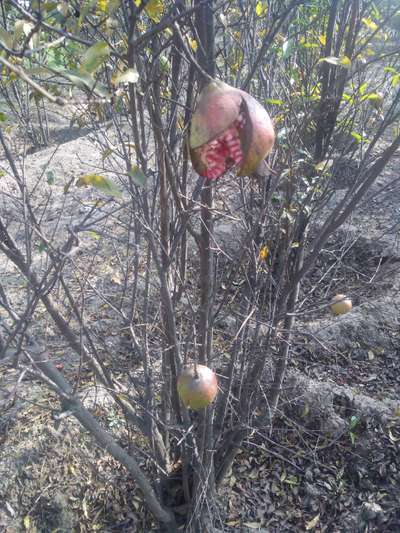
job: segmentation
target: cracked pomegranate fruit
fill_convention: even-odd
[[[212,180],[221,176],[231,168],[236,167],[238,176],[244,176],[253,173],[272,149],[275,138],[275,134],[271,120],[267,112],[258,101],[244,91],[234,88],[220,81],[212,81],[201,92],[198,103],[190,124],[189,148],[193,167],[200,175]]]
[[[194,410],[199,410],[208,406],[214,399],[218,391],[218,384],[216,375],[211,369],[206,366],[198,364],[196,365],[185,367],[178,378],[177,385],[178,393],[181,400],[185,406]]]

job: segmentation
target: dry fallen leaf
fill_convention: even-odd
[[[305,528],[306,531],[309,531],[315,528],[319,522],[320,518],[320,513],[313,518],[313,519],[306,523]]]

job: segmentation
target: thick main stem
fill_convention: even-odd
[[[200,297],[198,342],[199,346],[199,358],[200,362],[207,365],[211,359],[213,334],[212,315],[214,276],[214,261],[212,248],[213,232],[213,220],[212,216],[213,192],[211,185],[207,184],[201,190],[201,236],[199,240],[200,272]],[[213,408],[207,408],[200,416],[199,426],[197,434],[200,464],[197,464],[197,472],[195,483],[194,497],[196,497],[198,508],[195,518],[195,530],[201,531],[205,526],[206,520],[206,510],[211,508],[215,490],[213,446]],[[213,4],[212,0],[205,3],[196,0],[198,7],[196,19],[196,25],[200,41],[198,60],[201,67],[211,77],[215,77],[214,40],[214,23]],[[208,80],[200,73],[200,86],[204,85]]]

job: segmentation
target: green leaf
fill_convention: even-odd
[[[0,113],[0,122],[5,122],[7,119],[7,115],[5,113],[1,112]]]
[[[106,98],[110,96],[105,86],[97,82],[97,80],[90,74],[86,72],[77,71],[73,70],[59,69],[53,69],[58,71],[60,75],[61,75],[70,81],[76,86],[80,88],[86,88],[93,92],[99,96]]]
[[[351,135],[358,143],[362,141],[362,136],[356,132],[351,132]]]
[[[43,10],[48,11],[52,11],[57,8],[58,2],[50,1],[49,1],[41,4]]]
[[[361,95],[363,95],[365,94],[365,91],[368,86],[368,82],[363,83],[359,88],[358,91]]]
[[[343,93],[343,98],[342,96],[343,101],[346,101],[351,103],[352,105],[354,102],[354,98],[351,96],[345,93]]]
[[[282,46],[283,55],[283,59],[288,59],[292,54],[295,48],[295,44],[293,39],[289,39],[285,41]]]
[[[277,105],[279,106],[284,105],[284,101],[277,99],[268,98],[264,101],[268,104],[273,105]]]
[[[168,73],[170,70],[170,63],[168,59],[165,55],[161,55],[159,58],[159,62],[161,71],[165,73]]]
[[[358,417],[353,415],[350,419],[350,429],[353,430],[358,425],[359,421]]]
[[[320,46],[320,44],[318,43],[306,43],[306,42],[301,45],[301,46],[306,49],[319,48]]]
[[[366,100],[370,102],[374,107],[379,108],[383,106],[383,97],[381,94],[377,93],[370,93],[365,95],[361,98],[361,102]]]
[[[112,78],[112,82],[114,85],[122,83],[137,83],[139,76],[138,72],[133,68],[129,68],[122,73],[113,76]]]
[[[397,87],[397,86],[400,82],[400,74],[397,74],[393,75],[391,82],[392,87]]]
[[[122,197],[122,193],[118,187],[109,179],[103,176],[95,174],[89,174],[80,177],[76,182],[76,186],[80,187],[87,186],[92,186],[107,195],[115,197]]]
[[[51,170],[46,173],[47,181],[47,182],[49,185],[53,185],[55,183],[56,179],[56,177],[54,171]]]
[[[94,239],[96,240],[100,240],[101,237],[100,236],[97,232],[90,230],[91,231],[87,231],[88,236],[89,236]]]
[[[79,28],[80,28],[86,17],[90,12],[96,5],[97,4],[97,0],[85,0],[82,4],[80,8],[80,15],[78,19],[77,26]]]
[[[80,70],[84,72],[93,73],[109,58],[110,54],[110,49],[107,43],[103,41],[99,41],[86,50],[86,51],[82,57],[80,68]]]
[[[41,240],[37,247],[39,253],[43,253],[46,250],[47,246],[45,242]]]
[[[137,186],[145,186],[147,182],[147,178],[143,171],[138,168],[137,166],[133,166],[131,172],[130,170],[129,175]]]

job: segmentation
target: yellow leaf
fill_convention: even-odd
[[[320,172],[322,171],[326,171],[330,168],[331,168],[334,162],[334,160],[332,159],[329,159],[321,161],[315,165],[315,169]]]
[[[164,5],[162,0],[149,0],[146,5],[145,10],[146,13],[153,22],[159,22],[163,14],[164,9]],[[139,7],[141,6],[142,2],[141,0],[135,0],[135,4]]]
[[[97,5],[97,11],[101,13],[108,13],[109,1],[110,0],[98,0]]]
[[[258,17],[265,16],[267,12],[267,5],[263,2],[259,1],[256,5],[256,14]]]
[[[82,507],[83,513],[86,519],[90,518],[89,517],[87,501],[85,499],[82,504]]]
[[[190,44],[191,49],[195,52],[197,51],[198,47],[197,41],[194,39],[192,39],[188,38],[189,46]]]
[[[261,523],[253,522],[245,522],[244,521],[243,526],[250,528],[248,529],[260,529],[262,524]]]
[[[259,259],[265,261],[268,257],[269,253],[269,249],[267,245],[264,245],[260,250],[259,255]]]
[[[380,93],[370,93],[365,95],[361,98],[361,102],[367,100],[375,109],[379,110],[383,107],[383,103],[384,99],[382,94]]]
[[[138,72],[133,68],[128,68],[128,69],[121,73],[114,73],[111,80],[113,85],[116,85],[122,83],[137,83],[139,76]]]
[[[29,530],[31,526],[31,522],[30,517],[29,515],[26,515],[23,520],[23,524],[26,530]]]
[[[321,44],[321,45],[325,46],[326,44],[326,35],[324,34],[322,34],[318,36],[319,41]]]
[[[372,31],[376,31],[378,29],[378,25],[369,18],[362,18],[362,22]]]
[[[342,56],[340,59],[340,65],[347,67],[350,67],[351,65],[351,59],[347,56]]]
[[[305,528],[306,531],[309,531],[315,528],[319,522],[320,518],[320,513],[313,518],[313,519],[306,523]]]
[[[147,5],[145,11],[146,9],[146,12],[149,17],[154,22],[159,22],[161,18],[163,13],[164,7],[162,0],[150,0]]]
[[[348,69],[351,65],[351,60],[347,56],[337,57],[333,56],[329,56],[321,59],[320,58],[320,62],[326,62],[333,65],[338,66],[342,66]]]
[[[121,191],[118,188],[112,181],[105,177],[100,175],[94,174],[89,174],[80,177],[76,182],[76,187],[92,186],[99,190],[105,194],[116,197],[121,197],[122,195]]]
[[[391,83],[392,87],[397,87],[397,86],[400,82],[400,74],[396,74],[392,76],[392,78]]]

